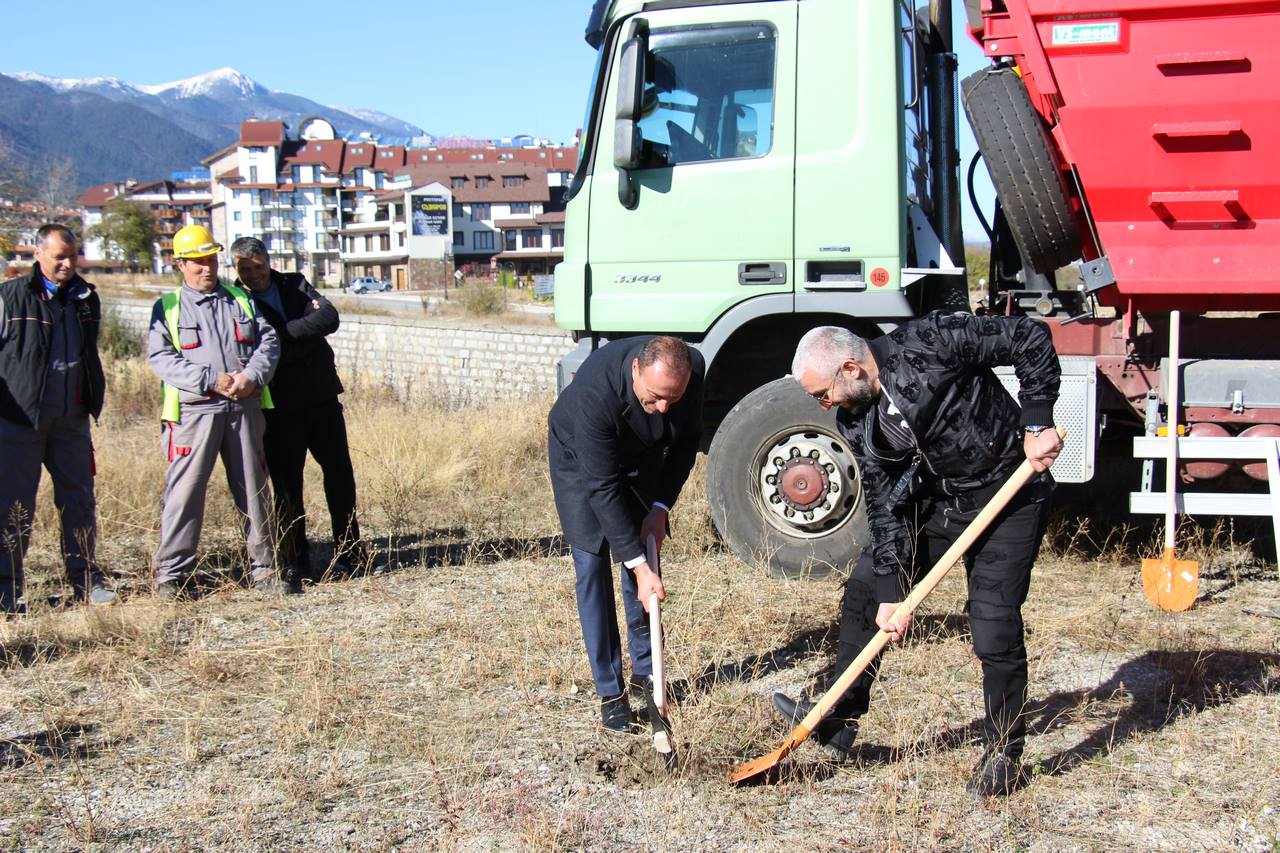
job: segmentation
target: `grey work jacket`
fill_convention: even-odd
[[[157,300],[153,308],[148,337],[148,358],[150,365],[163,382],[179,389],[179,399],[184,411],[199,414],[261,407],[261,394],[235,402],[213,392],[218,374],[242,372],[260,388],[266,386],[274,374],[280,355],[279,342],[275,330],[258,311],[252,318],[245,315],[234,298],[220,285],[207,294],[182,285],[179,306],[179,342],[171,340],[161,300]]]

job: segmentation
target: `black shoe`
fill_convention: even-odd
[[[1021,786],[1024,781],[1020,759],[996,750],[986,750],[977,764],[966,786],[966,792],[977,798],[1007,796]]]
[[[820,722],[813,732],[819,744],[828,755],[838,761],[847,761],[853,758],[853,747],[858,731],[858,722],[856,718],[841,718],[829,716]],[[792,726],[798,725],[814,709],[815,703],[804,698],[794,699],[780,692],[775,692],[772,699],[775,710]]]
[[[181,590],[178,582],[174,581],[166,581],[155,584],[154,591],[155,596],[158,600],[169,601],[173,601],[179,598]]]
[[[642,700],[648,695],[652,695],[653,687],[653,683],[652,676],[640,676],[632,674],[628,679],[628,693],[635,699]]]
[[[25,603],[19,602],[17,596],[4,592],[0,592],[0,619],[12,618],[26,614],[27,610]]]
[[[619,732],[630,732],[634,730],[635,718],[625,694],[621,694],[611,697],[603,697],[601,704],[601,721],[606,730]]]
[[[118,596],[115,591],[107,587],[102,579],[98,578],[93,581],[86,594],[84,590],[77,590],[77,598],[92,605],[98,606],[115,604],[118,600]]]
[[[252,587],[254,591],[266,596],[277,595],[300,595],[303,591],[301,581],[289,572],[287,576],[283,578],[274,574],[253,583]]]

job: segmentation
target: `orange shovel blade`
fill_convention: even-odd
[[[1197,596],[1199,565],[1197,561],[1175,559],[1174,549],[1166,548],[1161,558],[1144,559],[1142,569],[1144,594],[1149,601],[1159,609],[1171,611],[1185,611],[1193,605]]]
[[[789,735],[784,743],[777,749],[735,769],[728,774],[728,781],[732,784],[740,784],[754,780],[764,776],[779,765],[787,755],[806,740],[813,733],[802,725],[796,727]]]

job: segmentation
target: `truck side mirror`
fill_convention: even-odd
[[[648,46],[648,30],[646,21],[638,20],[632,24],[632,35],[623,46],[619,62],[617,100],[614,135],[614,165],[619,171],[619,200],[624,206],[633,207],[636,201],[636,192],[630,181],[629,171],[641,167],[643,142],[638,122],[641,118]]]

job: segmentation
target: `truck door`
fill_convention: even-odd
[[[793,291],[793,203],[796,3],[764,2],[660,10],[639,15],[649,32],[643,100],[641,168],[628,171],[635,194],[631,208],[620,201],[619,172],[614,165],[613,121],[618,97],[616,77],[608,81],[590,188],[589,268],[590,272],[589,322],[592,332],[658,331],[695,334],[705,332],[724,311],[746,298]],[[618,39],[607,65],[616,76],[624,39]]]

